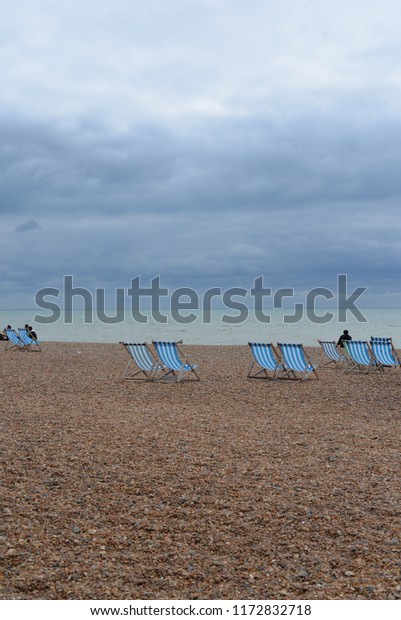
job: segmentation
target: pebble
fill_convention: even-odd
[[[301,570],[297,573],[297,577],[306,578],[309,576],[309,572],[306,570]]]

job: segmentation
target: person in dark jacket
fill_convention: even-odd
[[[32,327],[27,324],[24,325],[26,326],[24,326],[27,332],[28,336],[30,336],[33,340],[37,340],[37,336],[35,332]]]
[[[352,338],[348,331],[349,330],[344,330],[337,343],[337,347],[338,346],[342,348],[344,347],[344,341],[348,341],[353,339]]]

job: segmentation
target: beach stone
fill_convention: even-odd
[[[297,573],[297,577],[306,578],[309,576],[309,572],[306,570],[301,570]]]

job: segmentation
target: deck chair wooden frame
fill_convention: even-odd
[[[336,341],[329,341],[317,340],[322,349],[322,353],[321,357],[318,362],[318,365],[323,368],[331,368],[336,369],[346,364],[347,359],[346,355],[341,351],[337,345]]]
[[[356,372],[368,374],[377,371],[383,371],[383,364],[379,363],[375,358],[368,342],[361,340],[349,340],[344,342],[344,349],[347,355],[348,360],[344,370],[345,373]]]
[[[200,380],[196,370],[198,366],[190,363],[186,355],[179,346],[184,341],[153,341],[153,343],[159,363],[164,369],[156,378],[157,381],[170,381],[178,383],[190,379],[198,381]]]
[[[24,343],[19,335],[15,330],[16,329],[11,329],[5,328],[4,331],[8,339],[7,344],[5,351],[18,350],[23,350],[27,351],[30,350],[30,347]]]
[[[303,345],[299,343],[277,343],[281,356],[281,362],[288,373],[288,378],[302,381],[312,377],[314,375],[315,379],[319,379],[316,369],[317,365],[313,363],[311,358],[306,352]]]
[[[401,359],[394,346],[391,337],[371,337],[370,344],[371,350],[376,362],[382,366],[383,370],[386,369],[395,370],[401,368]]]
[[[253,358],[251,362],[247,377],[251,379],[275,380],[283,378],[288,374],[281,362],[279,354],[272,343],[262,343],[248,342]]]
[[[41,350],[39,343],[39,342],[31,337],[26,328],[18,328],[18,334],[23,343],[28,347],[30,351],[36,351],[40,352]]]
[[[132,343],[120,342],[120,343],[129,356],[129,360],[125,369],[122,373],[121,379],[126,380],[144,380],[151,381],[155,380],[157,374],[163,370],[157,359],[147,343]]]

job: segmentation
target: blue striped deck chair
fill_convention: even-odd
[[[401,367],[401,361],[393,345],[391,337],[387,338],[377,337],[371,337],[370,344],[373,355],[377,363],[382,365],[382,367],[390,368],[390,370],[396,369]]]
[[[282,377],[281,375],[287,374],[279,360],[281,360],[274,347],[271,343],[256,343],[248,342],[249,347],[250,346],[253,358],[247,377],[250,378],[267,379],[274,380]]]
[[[18,333],[20,338],[24,344],[28,347],[30,351],[41,351],[40,347],[39,342],[31,337],[27,329],[25,328],[18,328]]]
[[[302,344],[278,343],[278,346],[281,353],[283,366],[292,378],[302,381],[315,375],[316,379],[319,379],[316,369],[316,365],[314,364],[306,353]]]
[[[373,370],[383,370],[382,364],[377,362],[371,351],[370,347],[367,341],[348,340],[350,341],[344,341],[344,349],[348,357],[348,363],[345,369],[345,372],[365,372],[368,374]]]
[[[154,380],[158,372],[162,370],[161,367],[146,343],[128,343],[122,342],[120,343],[130,356],[130,358],[126,367],[121,376],[122,379],[142,379],[144,378],[149,381]],[[132,365],[134,368],[134,372],[132,372]]]
[[[344,354],[340,353],[335,341],[326,341],[318,340],[319,343],[323,350],[323,353],[319,363],[322,367],[328,367],[337,368],[345,364],[347,358]],[[325,358],[327,360],[323,363],[322,363]],[[334,364],[334,366],[330,365]]]
[[[21,339],[17,332],[13,329],[4,328],[4,332],[8,339],[8,343],[5,350],[29,350],[29,348]]]
[[[152,341],[154,346],[160,363],[166,371],[160,374],[157,379],[160,380],[169,380],[177,382],[177,383],[194,375],[195,379],[193,380],[200,380],[196,371],[197,365],[193,365],[189,363],[184,353],[179,349],[178,344],[182,344],[182,341],[176,342]]]

